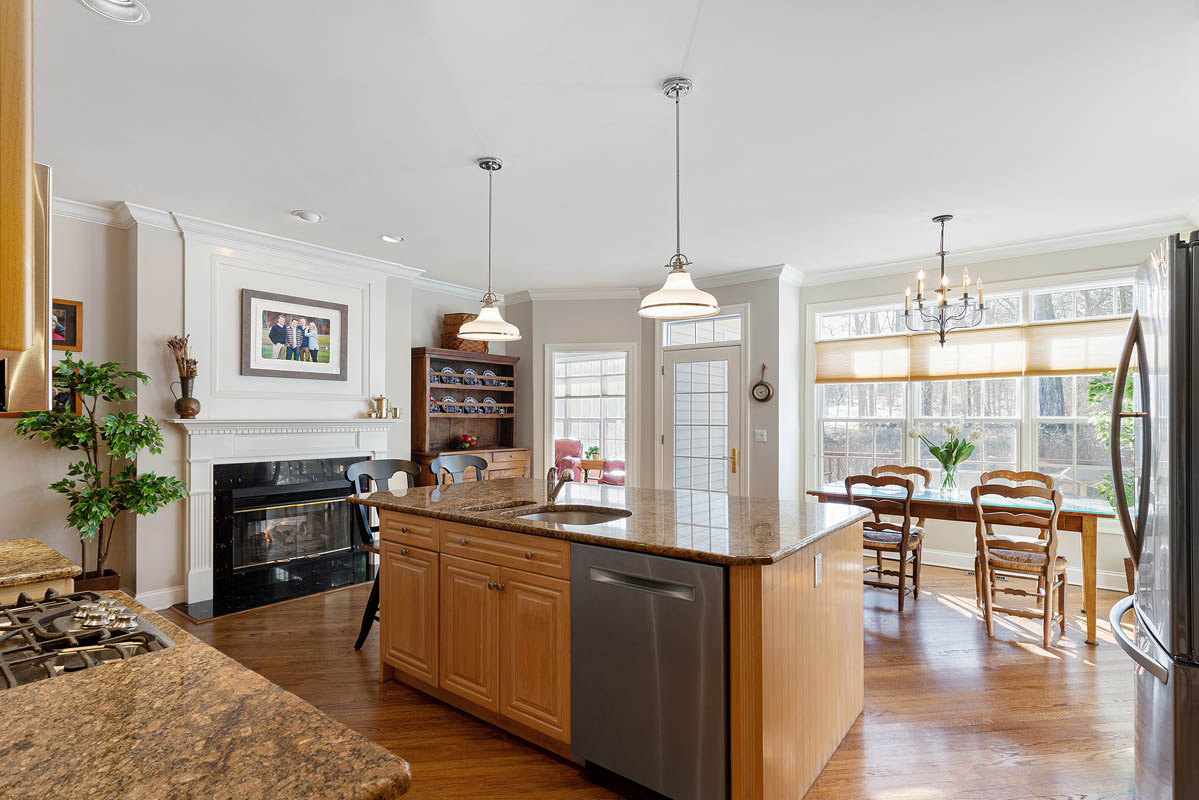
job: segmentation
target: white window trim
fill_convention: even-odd
[[[868,296],[805,304],[805,333],[804,384],[809,395],[803,402],[805,456],[802,468],[805,491],[819,487],[822,483],[822,467],[820,460],[819,418],[815,393],[815,349],[818,338],[818,321],[821,314],[855,311],[882,310],[895,307],[902,299],[902,292],[896,294]],[[1039,290],[1055,289],[1063,291],[1103,287],[1133,280],[1138,265],[1101,269],[1031,278],[985,283],[985,293],[997,295],[1021,294],[1021,320],[1028,325],[1031,315],[1031,294]],[[1025,410],[1033,410],[1031,381],[1023,378],[1024,383],[1022,400],[1023,404],[1017,455],[1019,465],[1035,453],[1035,426]],[[907,415],[903,418],[905,463],[913,463],[913,440],[907,437],[908,423],[915,418],[912,412],[912,393],[909,388]],[[1122,535],[1117,522],[1113,520],[1099,519],[1099,533]]]
[[[719,342],[663,347],[663,324],[672,320],[654,320],[654,343],[655,361],[653,369],[653,379],[654,383],[653,440],[655,487],[659,489],[669,489],[665,474],[665,458],[662,444],[665,431],[665,421],[663,417],[664,394],[664,352],[700,349],[721,346],[739,345],[741,349],[741,359],[743,367],[742,386],[746,388],[752,385],[750,365],[752,361],[750,329],[751,321],[750,303],[721,305],[721,315],[737,313],[741,315],[741,342]],[[741,402],[738,437],[742,445],[739,470],[742,474],[742,495],[752,496],[752,461],[748,444],[750,406],[749,402]]]
[[[625,424],[626,428],[626,485],[635,486],[638,472],[637,456],[640,443],[639,344],[635,342],[606,343],[546,344],[544,348],[543,365],[543,403],[544,413],[542,437],[545,457],[540,469],[543,474],[553,462],[554,380],[553,361],[554,353],[624,352],[626,356]]]

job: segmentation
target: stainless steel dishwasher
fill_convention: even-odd
[[[723,800],[728,797],[729,776],[728,747],[727,628],[725,572],[722,567],[595,546],[571,544],[572,753],[577,762],[590,762],[676,800]]]

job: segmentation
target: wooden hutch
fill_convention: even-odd
[[[528,477],[532,452],[514,447],[516,420],[516,367],[519,357],[470,352],[440,348],[417,347],[412,349],[412,440],[413,460],[424,468],[417,481],[419,485],[434,485],[435,479],[429,468],[431,461],[440,455],[466,453],[480,456],[488,462],[485,478]],[[458,437],[463,434],[474,435],[479,443],[465,452],[457,447]],[[465,478],[474,479],[472,470]]]

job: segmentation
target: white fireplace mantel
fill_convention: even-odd
[[[192,604],[213,599],[213,468],[216,464],[361,456],[368,458],[386,457],[388,453],[388,435],[393,426],[404,420],[360,418],[340,419],[209,419],[171,419],[187,433],[187,481],[189,489],[187,531],[187,603]]]

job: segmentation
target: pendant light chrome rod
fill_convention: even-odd
[[[519,328],[505,321],[496,305],[498,299],[492,290],[493,272],[493,172],[501,169],[502,163],[500,159],[492,157],[478,159],[477,165],[488,172],[488,191],[487,266],[488,272],[487,291],[482,300],[480,312],[475,319],[469,320],[459,328],[458,337],[467,340],[492,341],[515,341],[521,338]]]
[[[487,296],[493,295],[492,288],[492,241],[493,219],[493,170],[488,169],[488,176],[488,273]]]
[[[680,123],[680,98],[678,93],[675,93],[675,116],[676,128],[675,132],[676,166],[676,254],[681,254],[681,186]]]

